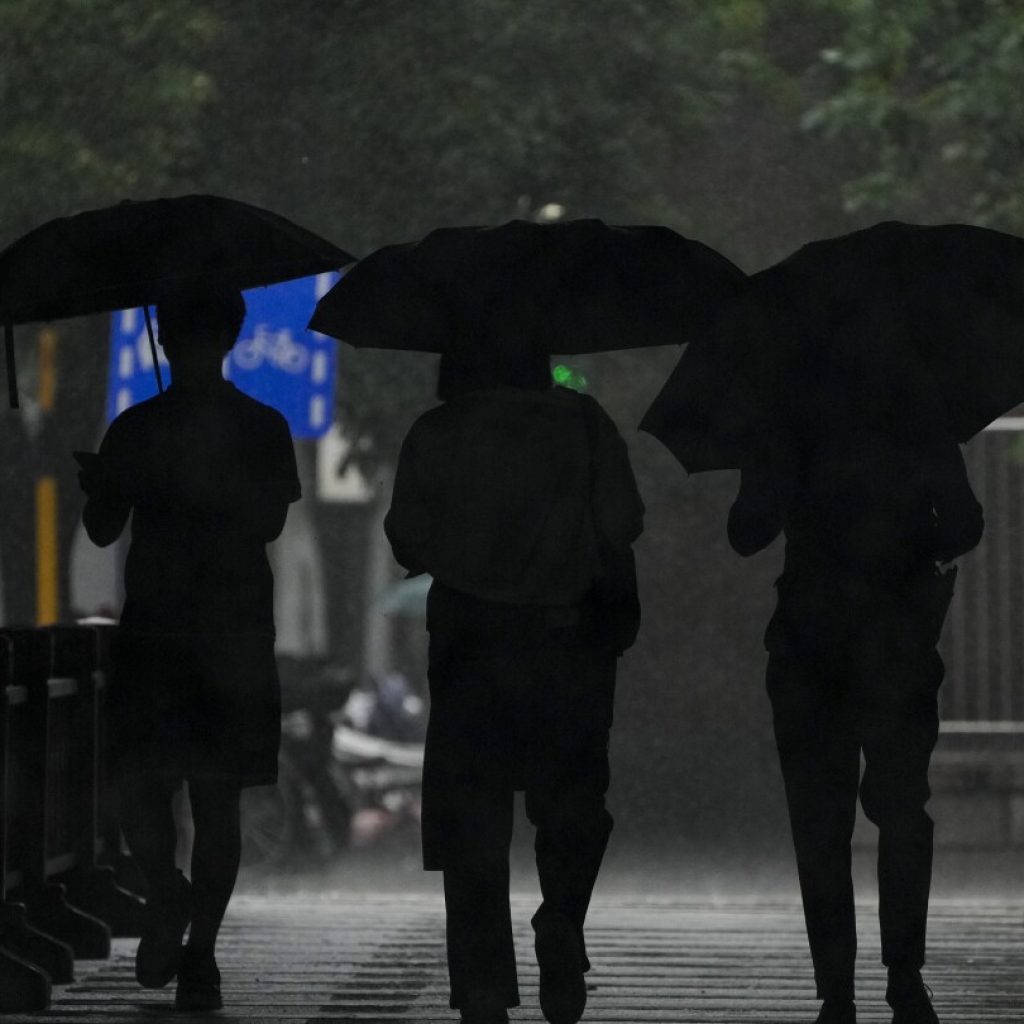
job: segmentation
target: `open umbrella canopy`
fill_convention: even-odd
[[[682,343],[706,330],[721,308],[737,295],[745,274],[718,252],[662,226],[616,227],[593,219],[550,224],[515,221],[496,227],[461,227],[437,229],[418,242],[380,248],[355,266],[320,300],[309,327],[356,346],[441,352],[463,344],[486,344],[488,337],[513,337],[547,352],[568,354]]]
[[[202,281],[221,281],[242,290],[334,270],[353,262],[355,258],[319,236],[270,211],[232,199],[210,195],[189,195],[129,202],[51,220],[27,233],[0,253],[0,319],[4,324],[8,383],[12,408],[17,406],[12,325],[143,307],[149,326],[148,307],[179,288]]]
[[[187,195],[143,201],[126,201],[112,206],[54,219],[30,231],[0,253],[0,318],[15,324],[93,314],[154,304],[175,288],[199,281],[222,280],[242,290],[334,270],[353,262],[355,258],[319,236],[270,211],[232,199],[209,195]]]
[[[663,441],[690,471],[738,466],[760,443],[773,422],[814,429],[842,429],[845,422],[910,436],[941,435],[963,442],[1024,400],[1024,239],[988,229],[964,225],[923,226],[888,221],[845,236],[809,243],[785,260],[750,277],[741,298],[719,323],[688,348],[639,426]]]
[[[742,374],[731,375],[727,364],[716,357],[714,340],[712,336],[702,343],[690,343],[638,425],[638,429],[651,434],[663,443],[689,473],[736,468],[751,461],[757,444],[770,424],[756,390]],[[732,320],[731,314],[725,313],[725,320]]]

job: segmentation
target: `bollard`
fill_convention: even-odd
[[[145,904],[140,896],[116,883],[114,866],[99,863],[98,858],[105,846],[100,833],[100,811],[108,786],[105,774],[105,758],[100,739],[106,734],[103,725],[104,674],[100,671],[101,641],[95,629],[87,626],[60,625],[48,628],[54,645],[50,684],[59,679],[74,679],[81,695],[75,732],[76,744],[72,759],[77,768],[73,781],[71,843],[77,864],[62,880],[68,885],[68,897],[75,906],[107,923],[115,937],[140,936]]]
[[[46,1010],[50,1006],[51,988],[51,980],[48,974],[37,966],[0,947],[0,1013],[16,1013]]]
[[[28,728],[22,719],[27,709],[27,688],[14,683],[13,641],[0,635],[0,1013],[42,1009],[48,1005],[51,982],[65,983],[73,980],[73,951],[66,944],[28,924],[25,906],[10,899],[10,894],[22,884],[21,855],[32,815],[28,814],[24,782]]]
[[[101,863],[112,868],[117,883],[128,891],[141,897],[146,897],[148,888],[146,881],[136,861],[128,852],[121,833],[119,815],[119,796],[118,781],[111,769],[111,740],[108,709],[113,644],[119,628],[111,623],[91,626],[96,631],[98,664],[100,673],[96,694],[98,706],[98,837],[97,855]]]
[[[105,923],[67,901],[65,886],[55,877],[78,866],[78,853],[73,840],[75,811],[69,804],[75,792],[73,759],[80,732],[82,697],[76,679],[50,677],[53,660],[53,636],[43,629],[7,628],[0,631],[13,645],[13,683],[26,689],[27,696],[14,764],[23,829],[11,863],[20,876],[13,895],[27,907],[29,925],[69,945],[77,957],[104,958],[110,955],[110,930]],[[12,852],[10,835],[7,852]]]
[[[22,903],[6,902],[0,905],[0,948],[14,955],[18,960],[25,961],[44,972],[53,983],[64,984],[74,981],[74,952],[70,945],[29,924],[26,907]]]

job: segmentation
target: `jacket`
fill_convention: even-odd
[[[627,550],[642,530],[643,509],[624,443],[610,418],[591,397],[558,387],[542,392],[504,388],[468,393],[425,413],[415,422],[403,444],[385,529],[397,560],[412,574],[427,572],[446,586],[485,600],[517,604],[562,605],[578,603],[603,572],[598,535],[614,550]],[[584,411],[588,406],[595,428],[591,445]]]

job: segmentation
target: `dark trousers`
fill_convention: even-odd
[[[481,794],[481,807],[468,811],[463,823],[476,839],[462,857],[454,856],[443,872],[447,927],[447,946],[452,1008],[461,1007],[467,994],[474,989],[495,992],[509,1007],[520,1005],[509,898],[509,871],[508,852],[512,829],[512,792]],[[542,902],[533,920],[552,913],[564,914],[575,926],[584,949],[583,925],[613,822],[599,794],[585,792],[540,794],[527,790],[527,815],[537,829],[535,847]]]
[[[613,823],[604,803],[609,782],[608,749],[614,691],[616,656],[594,644],[592,633],[578,624],[550,627],[527,613],[519,621],[520,630],[500,628],[516,619],[513,613],[481,630],[472,629],[471,615],[450,631],[439,624],[435,605],[431,636],[431,709],[424,778],[424,847],[426,867],[443,869],[447,919],[447,939],[452,1008],[459,1008],[470,990],[487,990],[515,1007],[519,1002],[509,899],[509,856],[515,789],[525,790],[527,816],[536,827],[535,854],[543,901],[536,915],[562,914],[574,923],[583,944],[583,925]]]
[[[924,809],[929,797],[928,766],[938,735],[937,693],[944,667],[934,647],[934,637],[916,627],[918,616],[880,600],[871,619],[846,649],[826,652],[801,644],[781,628],[769,629],[768,690],[773,709],[775,734],[786,791],[807,929],[819,997],[852,996],[857,942],[851,869],[851,846],[858,792],[865,815],[879,828],[878,879],[883,964],[917,970],[925,963],[925,938],[932,863],[933,822]]]

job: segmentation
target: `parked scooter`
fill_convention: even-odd
[[[282,734],[278,786],[244,789],[242,801],[243,865],[283,866],[288,863],[329,860],[352,845],[368,845],[402,828],[418,828],[426,715],[424,705],[403,676],[394,672],[359,688],[351,671],[328,661],[278,658],[282,685]]]
[[[389,673],[371,681],[371,689],[353,690],[340,716],[336,716],[331,746],[335,771],[345,772],[357,795],[357,809],[352,818],[349,835],[352,845],[367,846],[396,831],[419,827],[426,716],[424,702],[412,690],[405,676],[400,673]]]

